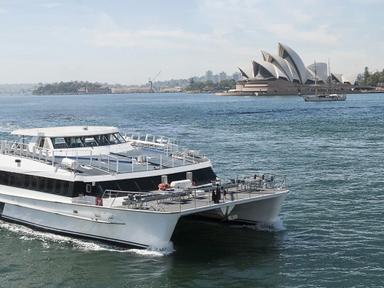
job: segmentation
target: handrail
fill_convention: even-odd
[[[131,142],[133,146],[137,146],[141,147],[155,150],[163,152],[167,154],[168,155],[176,152],[179,151],[179,146],[174,138],[172,138],[161,136],[157,136],[150,134],[146,134],[144,135],[132,133],[129,135],[125,134],[125,136],[124,136],[126,140]]]
[[[24,143],[2,140],[0,143],[0,153],[5,154],[10,154],[38,161],[42,161],[48,164],[57,165],[65,169],[70,169],[74,174],[78,173],[77,169],[72,168],[62,164],[60,161],[61,158],[70,158],[81,164],[97,169],[109,174],[125,172],[149,171],[153,169],[162,169],[195,163],[201,163],[209,160],[208,158],[198,155],[195,151],[187,150],[175,153],[163,154],[148,157],[148,155],[134,156],[125,156],[131,164],[131,168],[126,169],[129,166],[125,165],[125,170],[122,170],[120,163],[124,162],[121,155],[116,155],[112,153],[108,154],[92,154],[95,152],[90,149],[71,149],[69,152],[64,149],[56,150],[37,147]]]
[[[55,156],[54,151],[44,148],[33,146],[31,152],[28,144],[15,141],[0,140],[0,153],[7,155],[12,155],[25,158],[44,162],[45,163],[49,163],[53,165],[55,164]]]
[[[205,185],[183,189],[171,189],[145,192],[135,191],[129,191],[106,189],[102,195],[102,199],[113,199],[107,202],[110,207],[115,207],[133,209],[150,209],[154,211],[162,212],[166,211],[171,212],[182,212],[190,209],[208,207],[215,205],[246,200],[277,193],[282,193],[286,192],[285,179],[284,175],[276,182],[276,175],[266,174],[262,175],[256,175],[251,177],[237,178],[236,180],[222,184],[218,181]]]

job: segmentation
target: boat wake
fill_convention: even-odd
[[[44,248],[51,248],[55,244],[60,244],[64,247],[70,247],[78,250],[87,252],[92,251],[98,252],[100,251],[120,253],[129,253],[142,256],[155,257],[159,257],[166,256],[174,252],[174,250],[172,242],[166,243],[145,249],[129,248],[123,248],[102,243],[94,242],[91,240],[85,240],[74,238],[67,236],[59,235],[48,232],[37,231],[25,226],[18,224],[5,222],[0,219],[0,231],[5,230],[18,235],[20,240],[27,241],[37,241],[41,242]]]
[[[279,218],[273,223],[267,223],[259,222],[255,224],[236,224],[237,227],[242,228],[252,229],[252,230],[268,232],[276,232],[285,231],[286,229],[284,225],[282,220]]]
[[[276,232],[285,231],[286,229],[283,222],[279,217],[274,223],[263,223],[261,222],[256,224],[255,227],[256,225],[255,229],[259,231]]]
[[[128,253],[129,252],[131,252],[139,255],[148,256],[152,256],[157,257],[166,256],[172,254],[175,250],[172,242],[168,242],[161,245],[153,246],[146,249],[129,249]]]

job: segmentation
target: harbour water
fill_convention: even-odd
[[[213,162],[216,172],[223,177],[233,175],[234,171],[240,175],[255,172],[273,172],[287,176],[290,193],[282,207],[281,220],[273,227],[230,227],[220,224],[184,221],[178,228],[173,238],[173,245],[161,251],[116,247],[94,241],[89,241],[35,231],[23,226],[0,221],[0,287],[379,287],[384,286],[384,181],[382,176],[384,169],[384,98],[381,94],[349,95],[346,102],[305,103],[300,97],[220,97],[212,95],[154,94],[132,94],[128,95],[75,95],[56,96],[0,95],[0,138],[10,138],[9,132],[18,128],[61,125],[111,125],[119,127],[123,132],[144,132],[176,138],[183,145],[204,152]]]

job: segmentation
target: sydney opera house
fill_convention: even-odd
[[[306,67],[299,55],[291,48],[283,44],[278,43],[278,54],[271,54],[265,51],[261,51],[263,61],[252,61],[252,74],[246,73],[243,69],[239,68],[243,79],[237,83],[236,88],[227,91],[233,95],[295,95],[313,92],[315,85],[317,89],[324,90],[331,88],[335,90],[347,92],[352,89],[352,85],[339,74],[329,73],[327,63],[314,63]]]

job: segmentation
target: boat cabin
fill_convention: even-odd
[[[56,127],[42,128],[24,129],[13,131],[12,134],[22,137],[24,143],[28,145],[28,150],[32,152],[37,150],[54,151],[55,155],[59,155],[63,153],[66,155],[74,155],[74,153],[79,156],[97,154],[103,154],[113,152],[130,151],[132,147],[124,138],[115,127],[101,126],[67,126],[63,127]],[[26,143],[26,138],[30,139]]]

